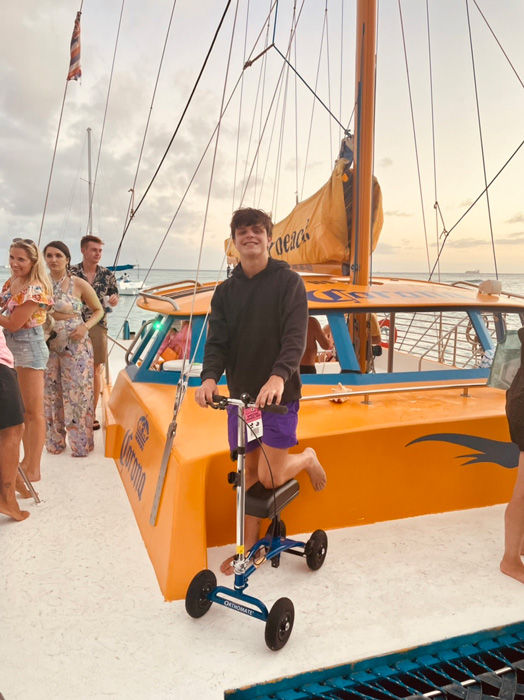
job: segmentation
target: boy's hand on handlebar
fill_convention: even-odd
[[[200,387],[196,389],[195,398],[196,402],[202,407],[207,408],[209,403],[213,403],[213,395],[218,394],[218,390],[217,385],[215,380],[210,378],[205,380]]]
[[[275,403],[276,404],[280,404],[280,403],[284,388],[284,379],[277,375],[272,375],[267,382],[263,385],[256,399],[255,403],[258,408]]]

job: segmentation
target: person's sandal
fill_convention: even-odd
[[[93,430],[99,430],[101,427],[100,422],[98,420],[94,420],[93,423]]]

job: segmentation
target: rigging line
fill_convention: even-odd
[[[116,38],[111,68],[108,88],[104,112],[101,134],[100,138],[94,177],[91,191],[90,208],[91,210],[93,204],[98,170],[101,156],[101,152],[110,97],[110,96],[115,63],[117,52],[122,19],[125,4],[125,0],[122,0],[121,8],[118,25]],[[85,231],[89,234],[89,229]]]
[[[248,167],[250,147],[251,147],[252,138],[255,127],[256,116],[262,78],[262,73],[263,69],[266,65],[266,58],[264,55],[264,60],[261,64],[257,86],[257,90],[252,114],[251,127],[247,144],[247,150],[244,161],[244,166],[242,180],[243,183],[245,180]],[[269,35],[269,22],[267,28],[265,42],[267,48],[267,44]],[[242,73],[243,78],[245,68],[252,64],[248,61],[244,63],[244,69]],[[255,184],[254,200],[255,202],[256,194],[256,181]],[[235,196],[236,194],[236,178],[235,180]],[[265,53],[264,50],[261,55]],[[262,99],[263,101],[263,94]]]
[[[474,3],[485,22],[488,28],[492,34],[499,47],[504,55],[515,74],[522,87],[524,87],[524,82],[523,82],[513,64],[502,46],[490,25],[486,18],[482,12],[476,0],[473,0]]]
[[[326,53],[327,69],[328,91],[328,103],[329,109],[331,112],[331,92],[330,69],[330,62],[329,57],[330,53],[329,34],[328,11],[328,0],[326,0],[325,11],[326,37]],[[329,133],[330,153],[329,155],[330,161],[328,162],[332,162],[333,154],[332,131],[332,123],[333,122],[329,121]]]
[[[174,132],[164,153],[147,187],[134,210],[135,215],[142,204],[158,174],[165,160],[173,142],[178,133],[183,120],[188,110],[208,62],[219,34],[232,0],[227,0],[226,6],[214,35],[212,41],[193,87]],[[134,217],[127,223],[122,236],[121,245],[125,236]]]
[[[285,125],[288,95],[289,77],[289,67],[286,73],[285,86],[283,89],[282,114],[280,128],[279,142],[277,150],[277,155],[275,179],[275,184],[273,194],[273,199],[272,212],[275,217],[277,216],[278,198],[284,143]],[[296,4],[295,2],[293,13],[291,27],[291,33],[289,42],[288,53],[292,50],[294,40],[296,40]]]
[[[260,81],[262,85],[262,89],[260,105],[258,129],[258,137],[260,142],[261,137],[262,123],[262,116],[264,104],[266,82],[267,70],[267,57],[264,57],[261,67],[259,77],[259,88],[260,86]],[[256,203],[256,193],[258,181],[258,177],[259,159],[257,159],[256,164],[254,188],[253,198],[253,202]],[[266,34],[266,46],[269,42],[270,22],[270,18],[268,16]],[[263,180],[260,185],[260,191],[263,191]],[[258,88],[257,90],[257,99],[258,97]],[[246,168],[247,166],[247,158],[246,160]],[[258,105],[258,98],[257,103]]]
[[[342,118],[342,105],[343,91],[342,87],[343,83],[343,52],[344,44],[343,40],[344,34],[344,2],[341,2],[341,11],[340,34],[340,79],[339,102],[339,115],[340,121]],[[342,138],[342,134],[339,130],[339,142]]]
[[[169,37],[177,0],[173,0],[173,3],[167,29],[156,78],[150,105],[149,112],[147,118],[140,150],[135,173],[132,186],[130,190],[131,194],[124,222],[124,227],[127,225],[130,215],[133,216],[133,209],[134,195],[144,149],[157,91],[159,81]],[[118,260],[121,250],[121,245],[119,245],[116,254],[114,265],[118,265]]]
[[[374,91],[373,130],[372,168],[371,200],[372,204],[371,217],[371,224],[369,233],[370,239],[370,247],[368,285],[372,286],[374,253],[373,248],[373,220],[374,194],[375,190],[373,177],[375,172],[376,152],[374,145],[376,133],[376,114],[377,80],[377,56],[379,53],[379,30],[380,2],[378,0],[377,5],[375,29],[376,42],[375,49],[375,55],[374,68],[375,72]],[[371,361],[374,371],[374,357],[372,354],[372,345],[370,341],[368,344],[368,350],[371,355]]]
[[[262,139],[269,121],[273,107],[274,101],[278,91],[278,97],[275,109],[272,127],[267,150],[263,173],[262,174],[262,185],[265,183],[266,175],[268,167],[271,149],[277,121],[278,113],[282,91],[282,80],[285,66],[283,65],[278,79],[264,124],[260,135],[259,144],[255,152],[250,172],[246,179],[245,185],[244,198],[247,191],[247,188],[252,171],[254,162],[258,163],[261,147]],[[260,206],[260,201],[262,196],[263,186],[262,186],[260,192],[258,206]]]
[[[208,150],[212,143],[219,126],[220,121],[226,112],[233,98],[240,83],[241,75],[236,83],[213,131],[184,192],[182,196],[175,212],[165,232],[144,278],[144,284],[146,283],[156,261],[181,209],[197,175],[206,157]],[[135,297],[131,306],[117,334],[117,337],[122,332],[125,321],[128,319],[138,299]]]
[[[241,124],[243,100],[244,76],[244,71],[242,71],[239,104],[239,110],[237,128],[236,150],[235,155],[235,163],[233,181],[233,187],[232,210],[234,209],[235,205],[237,178],[237,173],[239,154],[240,140]],[[250,0],[248,0],[246,14],[243,54],[243,61],[245,64],[246,57],[247,41],[248,27],[250,4]],[[250,139],[248,142],[248,149],[249,147]]]
[[[277,217],[278,195],[280,182],[281,166],[283,154],[286,113],[289,81],[289,69],[286,73],[286,77],[282,84],[282,89],[283,95],[281,116],[275,167],[275,175],[272,202],[272,207],[271,209],[273,216]]]
[[[296,74],[305,86],[314,96],[317,101],[321,104],[331,117],[340,127],[344,129],[343,125],[339,120],[332,112],[329,108],[310,86],[284,55],[278,48],[277,46],[272,46],[282,58]]]
[[[208,150],[219,127],[220,122],[229,107],[234,96],[241,81],[242,73],[237,80],[233,88],[225,106],[213,131],[191,178],[177,208],[159,245],[156,253],[152,261],[144,278],[144,283],[146,282],[166,240],[195,179],[206,156]],[[117,335],[122,331],[126,319],[127,321],[136,303],[137,299],[135,298]],[[273,6],[274,7],[276,0],[271,0],[273,3],[268,14],[268,18],[264,23],[263,28],[268,23]],[[255,46],[258,43],[263,31],[262,28],[255,42]]]
[[[437,261],[436,261],[429,278],[430,280],[439,259],[443,251],[443,249],[448,238],[451,233],[471,210],[487,191],[524,145],[524,140],[523,140],[492,179],[481,193],[477,197],[456,222],[448,231],[443,230],[444,240],[439,250]]]
[[[415,152],[421,209],[427,257],[428,271],[430,267],[429,252],[429,246],[427,232],[427,228],[425,216],[423,195],[422,180],[415,123],[413,102],[410,76],[406,42],[401,4],[401,0],[398,0],[399,15],[400,21],[404,56],[408,89],[411,119]]]
[[[62,240],[65,232],[68,227],[69,219],[76,193],[77,185],[81,179],[80,174],[82,170],[86,147],[86,139],[84,138],[83,146],[82,149],[75,176],[72,181],[72,184],[68,200],[67,210],[60,233],[60,240]]]
[[[438,200],[437,183],[436,139],[435,125],[434,104],[433,77],[432,57],[431,36],[429,14],[429,0],[426,0],[426,18],[428,49],[429,70],[430,84],[430,100],[431,118],[432,140],[433,167],[434,189],[435,228],[435,233],[438,249],[438,216],[440,209],[437,209]],[[431,266],[429,256],[429,249],[426,242],[428,269],[429,274],[431,270]],[[439,280],[440,278],[440,266],[439,268]]]
[[[474,85],[477,116],[481,149],[483,170],[484,182],[486,189],[486,199],[490,232],[495,272],[496,279],[498,279],[498,269],[492,219],[489,194],[487,190],[487,178],[485,154],[481,119],[476,70],[475,60],[473,46],[472,34],[469,10],[469,1],[465,0],[470,46],[473,74]]]
[[[347,127],[344,129],[344,133],[348,135],[350,135],[350,125],[353,119],[355,112],[356,106],[356,102],[354,102],[353,109],[351,114],[349,118]]]
[[[68,85],[68,81],[66,79],[66,83],[60,112],[58,125],[51,165],[47,187],[40,229],[37,244],[40,245],[41,239],[45,218],[49,196],[53,172],[57,149],[63,114]]]
[[[301,200],[303,198],[309,153],[309,150],[311,141],[312,129],[316,102],[313,97],[309,128],[304,167],[301,192]],[[322,50],[324,38],[325,25],[323,22],[319,51],[319,57],[317,65],[317,70],[315,80],[315,90],[313,93],[314,97],[318,85],[320,69]]]
[[[260,150],[263,135],[267,126],[272,109],[273,104],[278,90],[279,94],[279,99],[277,103],[277,107],[280,100],[280,96],[282,89],[282,78],[285,68],[284,63],[277,80],[275,89],[267,114],[264,124],[254,156],[253,162],[247,179],[241,201],[241,203],[246,195],[247,190]],[[299,21],[306,0],[303,0],[298,17],[287,48],[287,52],[289,53],[292,45],[291,43]],[[276,121],[276,113],[275,111],[275,121],[274,119],[272,135]],[[269,149],[266,161],[266,169],[269,156]],[[265,171],[264,169],[263,180],[265,177]]]
[[[298,165],[299,161],[298,140],[298,81],[295,73],[294,80],[294,95],[295,117],[295,204],[299,203],[298,191],[299,183],[299,170]],[[294,45],[294,56],[295,64],[298,65],[297,56],[297,42],[295,36]],[[295,1],[294,10],[294,15],[296,10],[296,3]]]
[[[205,235],[212,191],[214,174],[220,137],[220,133],[221,119],[219,119],[212,162],[209,179],[209,184],[202,228],[202,233],[200,243],[195,281],[189,320],[189,327],[191,330],[196,299],[196,294],[204,245]],[[235,12],[231,34],[231,38],[228,57],[225,74],[219,114],[222,114],[226,100],[226,96],[227,84],[229,73],[237,20],[239,4],[241,0],[237,0]],[[181,378],[184,371],[186,362],[185,352],[183,360]],[[186,341],[186,350],[187,344],[188,334]]]

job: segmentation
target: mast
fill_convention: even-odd
[[[92,204],[93,200],[92,187],[91,162],[91,128],[87,128],[88,152],[88,179],[89,197],[88,220],[88,235],[92,235]]]
[[[369,285],[372,224],[372,198],[373,174],[375,87],[376,65],[376,0],[357,0],[357,18],[355,94],[355,161],[353,183],[353,207],[352,226],[350,235],[351,269],[352,280],[355,284],[365,286]],[[365,372],[367,355],[366,315],[358,315],[354,340],[356,344],[361,371]]]

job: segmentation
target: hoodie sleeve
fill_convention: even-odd
[[[285,286],[281,317],[282,329],[282,342],[280,352],[273,366],[271,374],[282,377],[285,383],[298,368],[305,349],[308,319],[308,310],[306,290],[302,278],[292,271]]]
[[[209,378],[214,379],[217,383],[222,375],[225,368],[229,345],[229,336],[223,306],[222,291],[220,285],[215,291],[211,303],[211,310],[208,323],[207,339],[204,352],[203,369],[200,376],[202,382]]]

